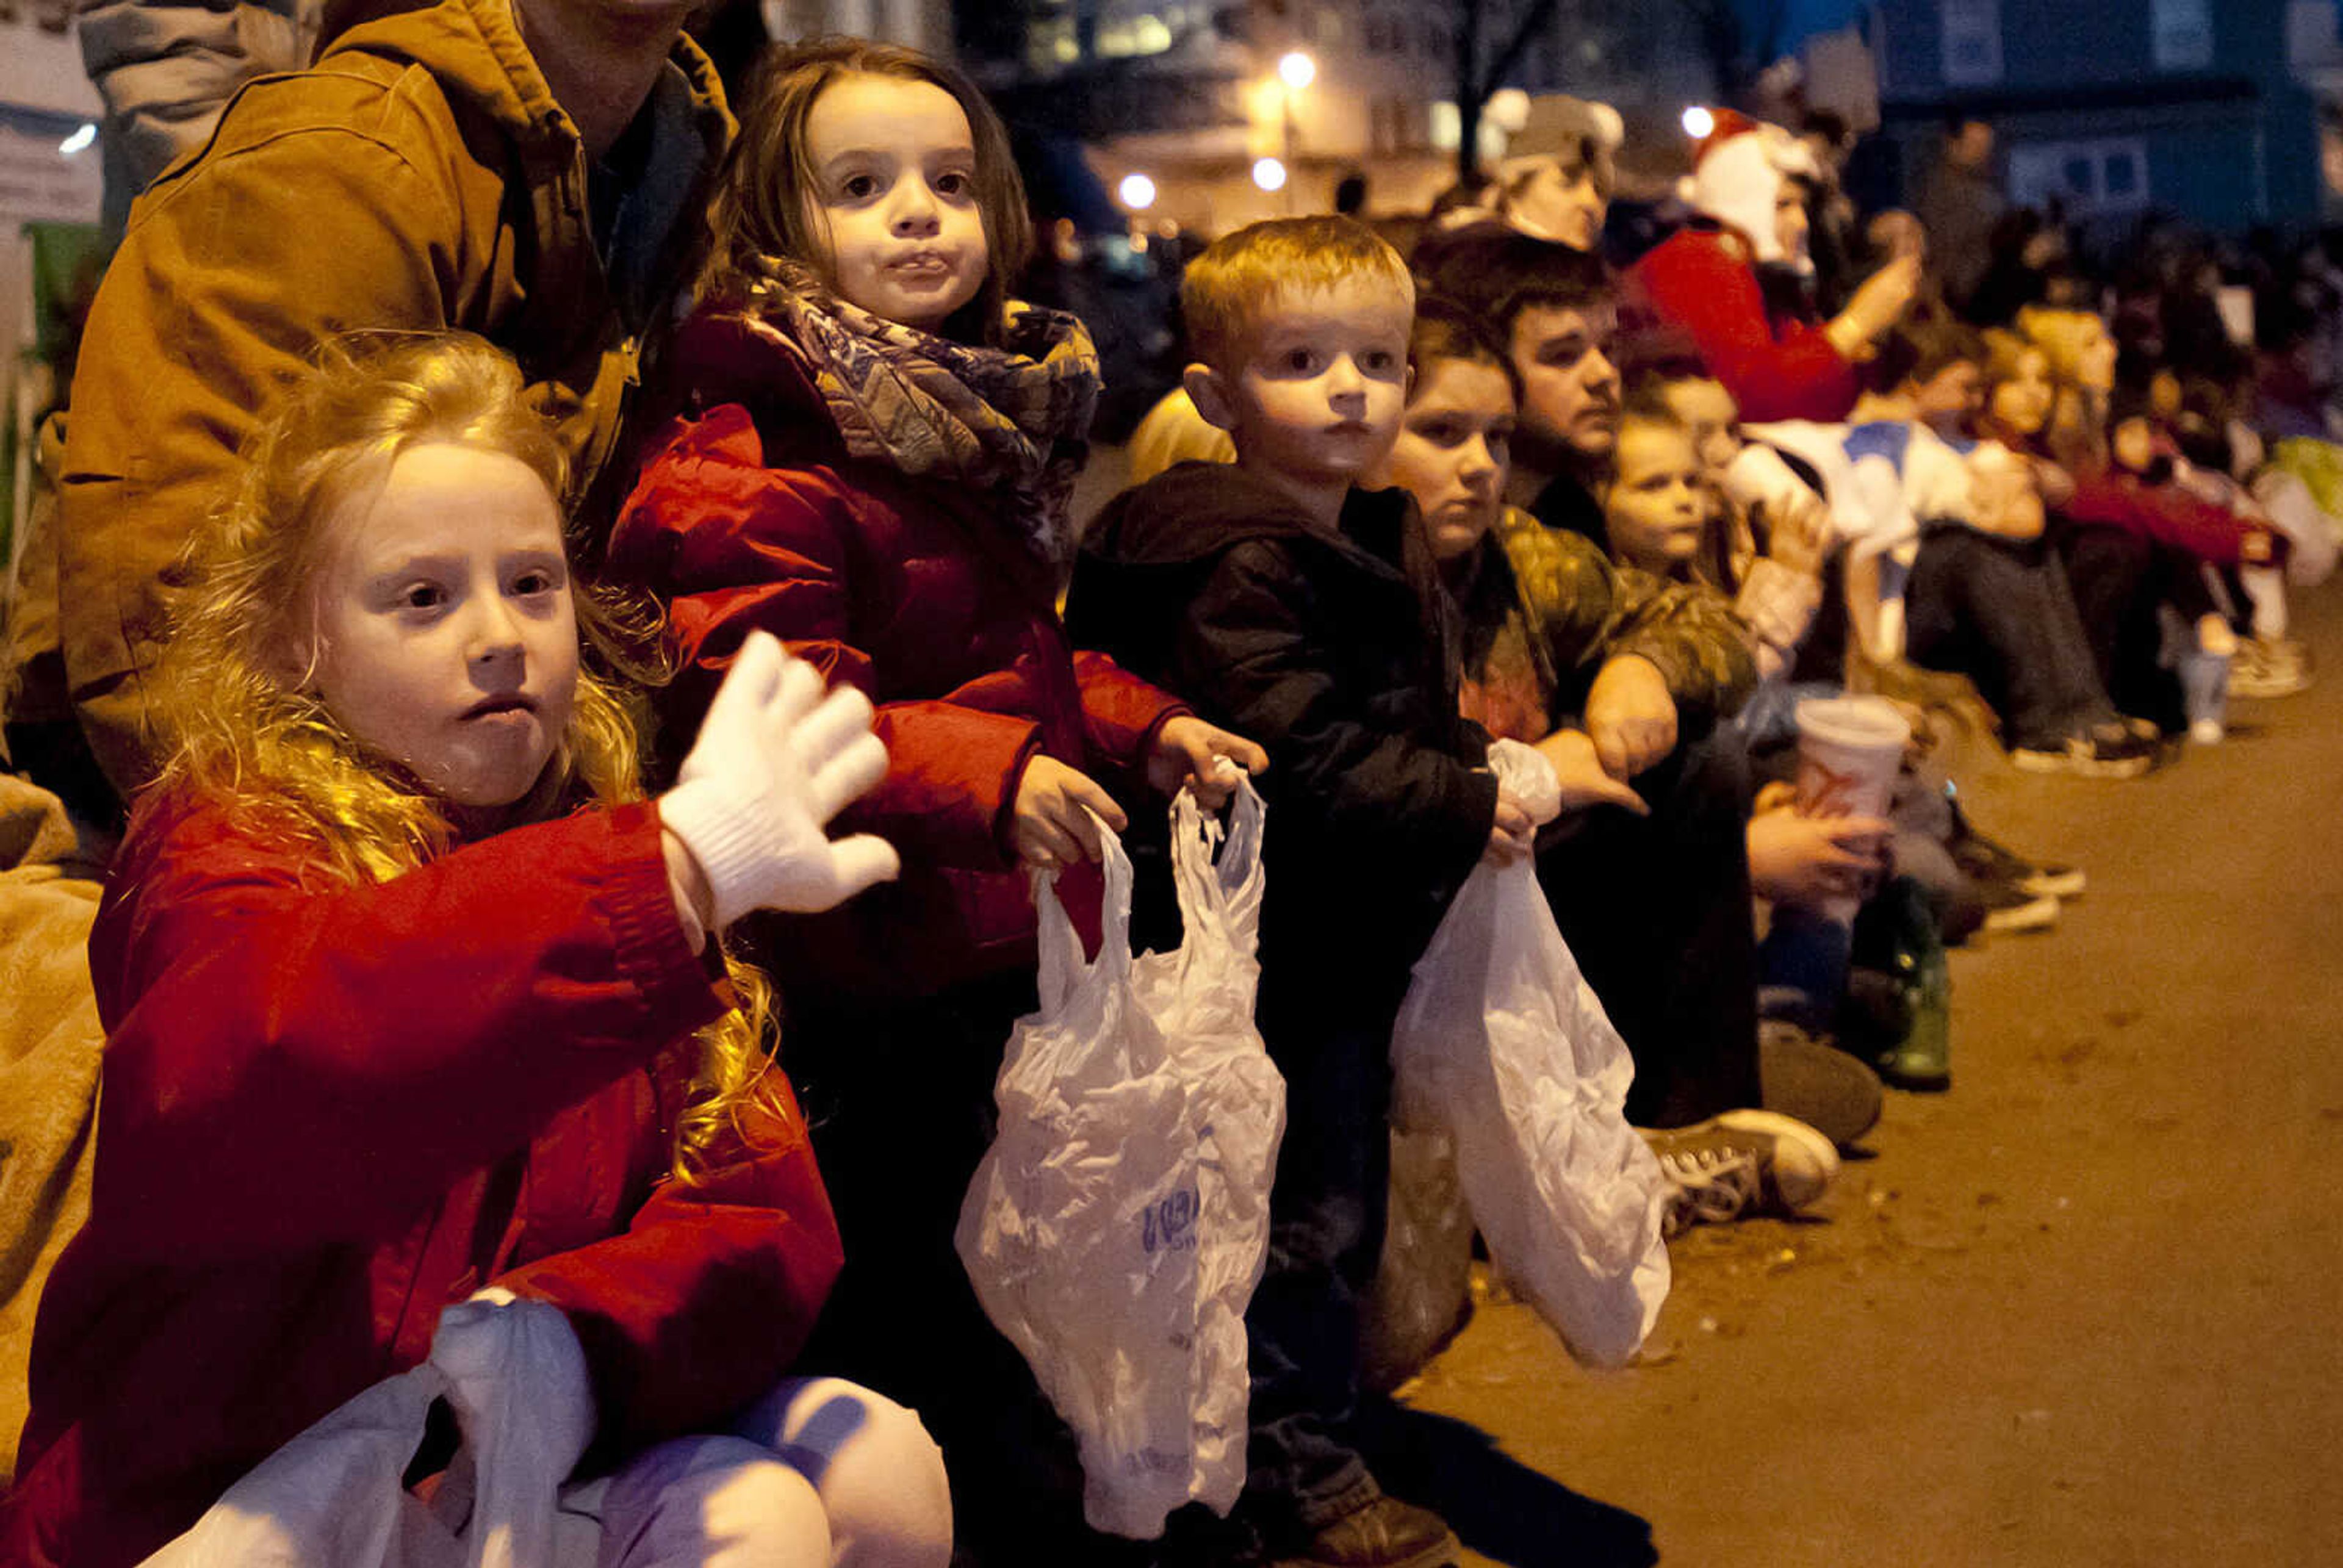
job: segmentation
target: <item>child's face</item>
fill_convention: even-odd
[[[931,83],[864,75],[845,75],[823,91],[806,118],[808,156],[817,185],[809,196],[814,228],[829,236],[828,269],[832,285],[845,300],[888,321],[931,330],[976,297],[989,275],[989,248],[976,191],[974,141],[965,112],[950,94]]]
[[[1953,359],[1927,379],[1914,383],[1912,390],[1915,416],[1925,422],[1965,419],[1976,410],[1981,397],[1982,374],[1977,365],[1967,359]]]
[[[1603,494],[1604,516],[1614,552],[1622,561],[1664,574],[1692,559],[1697,552],[1705,526],[1705,494],[1699,461],[1690,434],[1670,426],[1632,420],[1621,429],[1616,442],[1615,476]]]
[[[1435,556],[1444,561],[1471,550],[1493,525],[1500,508],[1515,416],[1513,386],[1502,367],[1483,361],[1451,357],[1430,362],[1406,409],[1398,436],[1380,477],[1412,493],[1424,519]]]
[[[1330,288],[1284,297],[1271,304],[1254,325],[1242,366],[1232,374],[1213,370],[1190,383],[1202,412],[1233,435],[1242,463],[1317,483],[1353,483],[1383,461],[1396,436],[1408,387],[1406,348],[1413,320],[1412,300],[1383,280],[1352,279]]]
[[[2155,457],[2154,429],[2146,417],[2131,417],[2116,424],[2111,433],[2112,456],[2122,467],[2136,473],[2143,472],[2149,467]]]
[[[1744,446],[1738,427],[1738,406],[1723,383],[1704,377],[1667,383],[1663,395],[1667,409],[1690,431],[1706,478],[1713,485],[1721,485],[1726,470]]]
[[[368,750],[402,765],[441,799],[461,807],[500,808],[527,796],[557,750],[570,717],[578,669],[578,632],[558,504],[536,472],[510,456],[450,445],[426,445],[394,457],[378,485],[359,485],[321,520],[321,559],[312,598],[314,643],[302,652],[310,688],[346,730]]]
[[[1566,447],[1585,457],[1599,458],[1611,453],[1618,431],[1619,377],[1604,347],[1614,324],[1610,312],[1527,304],[1517,314],[1511,333],[1510,348],[1523,387],[1522,416],[1523,427],[1550,447]]]
[[[1996,420],[2018,433],[2032,435],[2043,429],[2050,417],[2053,397],[2046,356],[2037,350],[2028,349],[2019,355],[2012,378],[1996,384],[1990,395],[1989,411]]]

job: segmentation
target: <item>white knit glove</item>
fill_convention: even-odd
[[[900,871],[894,847],[871,834],[830,840],[824,827],[836,813],[880,781],[887,769],[887,752],[870,729],[874,713],[868,699],[849,686],[823,694],[823,679],[810,666],[788,655],[773,636],[751,632],[712,703],[674,789],[659,799],[660,821],[688,849],[709,884],[718,930],[756,909],[806,912],[827,910]]]

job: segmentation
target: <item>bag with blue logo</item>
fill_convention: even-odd
[[[1023,1352],[1043,1391],[1079,1439],[1085,1474],[1085,1516],[1094,1528],[1140,1540],[1158,1536],[1169,1512],[1195,1500],[1225,1515],[1244,1483],[1249,1382],[1243,1315],[1266,1261],[1269,1190],[1284,1120],[1284,1087],[1254,1028],[1262,804],[1249,782],[1241,786],[1226,834],[1184,791],[1172,806],[1172,859],[1184,934],[1179,950],[1131,958],[1131,868],[1114,835],[1099,825],[1106,849],[1101,950],[1091,963],[1051,881],[1038,878],[1040,1010],[1015,1025],[995,1087],[1000,1129],[965,1197],[955,1245],[990,1320]]]

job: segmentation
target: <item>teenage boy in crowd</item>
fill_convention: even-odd
[[[1411,1568],[1453,1560],[1456,1540],[1436,1516],[1382,1494],[1350,1430],[1359,1390],[1358,1310],[1383,1244],[1387,1175],[1390,1033],[1415,960],[1473,866],[1527,855],[1533,823],[1486,767],[1486,736],[1463,717],[1430,547],[1406,492],[1356,487],[1389,452],[1403,417],[1414,288],[1399,254],[1354,220],[1319,216],[1257,224],[1219,241],[1188,268],[1182,294],[1193,356],[1185,382],[1201,414],[1234,437],[1235,464],[1182,464],[1119,498],[1101,518],[1076,572],[1067,618],[1078,645],[1106,650],[1128,669],[1181,690],[1203,715],[1259,739],[1271,759],[1259,783],[1270,810],[1258,1022],[1288,1085],[1288,1124],[1272,1191],[1270,1262],[1248,1313],[1252,1381],[1248,1515],[1272,1557],[1331,1568]]]
[[[1619,771],[1652,808],[1646,818],[1617,812],[1574,813],[1541,836],[1537,869],[1565,939],[1636,1060],[1627,1114],[1641,1126],[1686,1127],[1738,1108],[1761,1107],[1803,1121],[1842,1145],[1861,1137],[1879,1113],[1880,1084],[1862,1063],[1791,1030],[1757,1028],[1757,977],[1745,832],[1753,789],[1741,739],[1723,723],[1754,678],[1747,664],[1736,691],[1713,713],[1681,708],[1661,682],[1644,695],[1664,741],[1623,759]],[[1597,258],[1521,236],[1462,236],[1417,257],[1426,287],[1467,307],[1510,353],[1522,387],[1509,492],[1543,523],[1605,538],[1599,495],[1609,478],[1619,427],[1619,376],[1610,357],[1617,313],[1608,274]],[[1554,723],[1582,723],[1581,715],[1556,713]]]

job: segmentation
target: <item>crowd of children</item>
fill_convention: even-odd
[[[1473,869],[1526,860],[1636,1067],[1626,1106],[1669,1177],[1674,1227],[1811,1205],[1896,1088],[1948,1087],[1941,948],[1976,930],[2045,924],[2083,878],[1980,837],[1924,740],[1987,711],[2018,766],[2125,779],[2221,739],[2227,694],[2281,695],[2308,679],[2286,596],[2333,567],[2343,475],[2318,407],[2333,277],[2273,271],[2263,359],[2194,330],[2200,272],[2100,296],[2066,272],[2005,267],[1959,292],[2011,307],[1986,324],[1956,315],[1908,215],[1849,236],[1811,142],[1728,114],[1697,149],[1683,221],[1638,256],[1604,255],[1618,116],[1565,103],[1489,182],[1444,199],[1407,255],[1351,217],[1276,219],[1220,238],[1185,274],[1185,384],[1138,432],[1134,483],[1082,531],[1070,507],[1101,385],[1084,323],[1013,297],[1030,220],[1001,122],[959,73],[904,48],[836,40],[783,53],[742,106],[695,287],[650,359],[610,518],[565,518],[567,449],[510,357],[464,334],[344,337],[269,399],[235,489],[169,572],[170,633],[145,698],[156,742],[89,947],[106,1053],[93,1208],[45,1287],[0,1556],[43,1565],[139,1562],[322,1415],[427,1354],[443,1311],[468,1301],[551,1302],[576,1332],[578,1372],[545,1420],[606,1564],[1181,1562],[1429,1568],[1460,1551],[1443,1520],[1382,1491],[1354,1417],[1389,1185],[1390,1037],[1416,959]],[[1229,1520],[1185,1510],[1156,1544],[1089,1534],[1077,1453],[1017,1352],[987,1322],[951,1246],[1011,1023],[1036,1006],[1032,877],[1049,875],[1094,945],[1102,830],[1129,834],[1144,879],[1170,794],[1224,805],[1242,769],[1268,805],[1258,1027],[1288,1091],[1265,1271],[1251,1303],[1249,1482]],[[1800,701],[1852,690],[1894,701],[1919,737],[1881,814],[1803,809],[1794,788]],[[1564,807],[1542,828],[1489,767],[1493,740],[1534,747]],[[468,1507],[453,1425],[426,1439],[405,1480],[445,1515]],[[1817,306],[1809,233],[1830,210],[1833,313]]]

